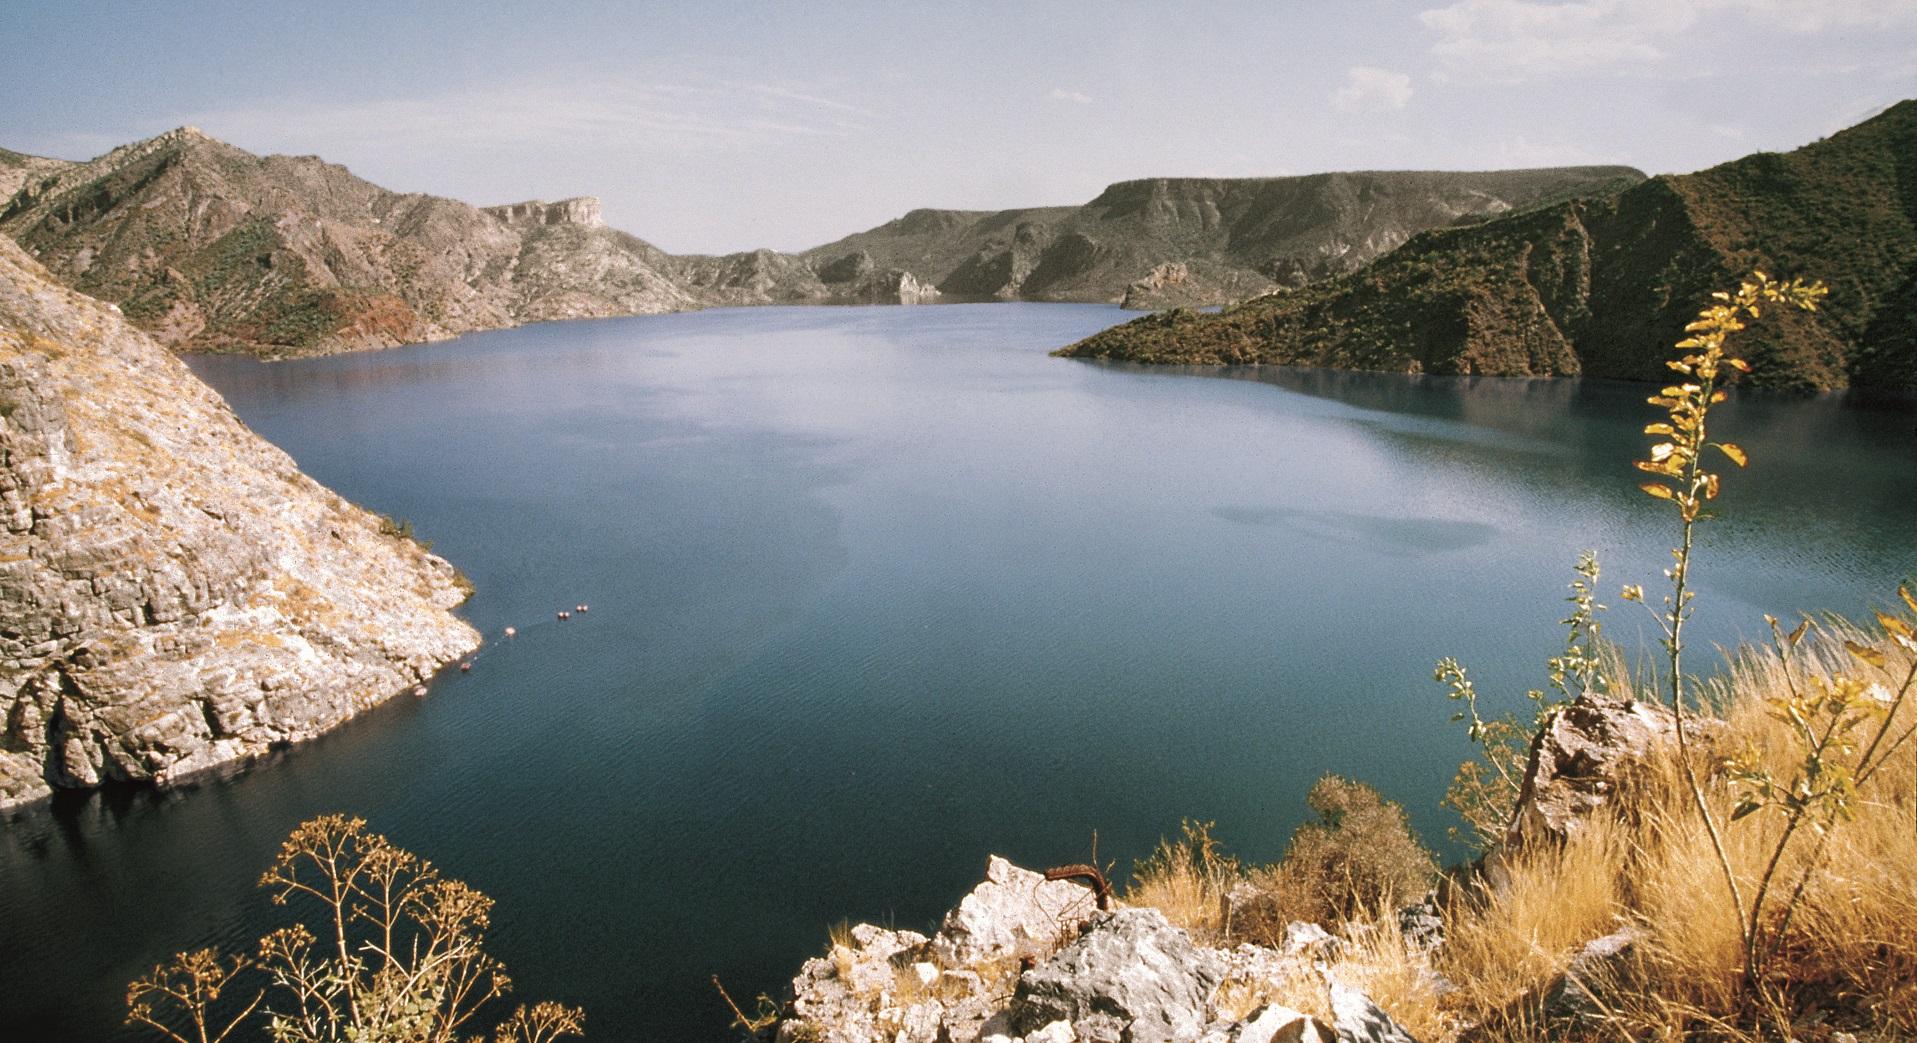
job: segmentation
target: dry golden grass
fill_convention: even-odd
[[[1579,945],[1617,930],[1622,909],[1617,874],[1628,841],[1621,825],[1599,819],[1562,847],[1539,846],[1504,859],[1502,887],[1486,883],[1465,885],[1472,893],[1455,900],[1446,918],[1446,939],[1438,954],[1439,969],[1459,987],[1455,1002],[1462,1011],[1500,1010],[1562,972]]]
[[[1123,899],[1127,904],[1155,908],[1176,926],[1182,927],[1202,941],[1219,939],[1224,933],[1224,898],[1232,886],[1244,879],[1244,870],[1237,860],[1223,854],[1218,842],[1211,836],[1212,823],[1188,821],[1182,824],[1182,835],[1178,840],[1162,839],[1152,854],[1137,866]]]
[[[1629,924],[1641,937],[1600,995],[1607,1009],[1602,1023],[1579,1030],[1590,1038],[1754,1040],[1779,1036],[1779,1019],[1801,1021],[1791,1034],[1814,1041],[1842,1028],[1902,1039],[1917,1035],[1917,736],[1911,738],[1857,791],[1850,815],[1827,832],[1800,827],[1784,850],[1760,920],[1766,935],[1783,931],[1759,996],[1744,988],[1742,935],[1735,906],[1673,754],[1621,791],[1612,816],[1596,817],[1569,843],[1501,854],[1492,878],[1458,886],[1445,910],[1446,943],[1429,957],[1407,946],[1390,915],[1368,913],[1333,929],[1346,942],[1330,971],[1368,994],[1421,1039],[1443,1042],[1474,1026],[1472,1039],[1533,1039],[1565,1028],[1540,1023],[1539,1002],[1585,943]],[[1804,757],[1790,726],[1772,715],[1767,699],[1787,689],[1787,673],[1775,653],[1748,650],[1730,664],[1707,698],[1721,713],[1722,732],[1692,754],[1745,902],[1750,903],[1785,827],[1785,813],[1773,807],[1731,822],[1740,789],[1721,768],[1724,755],[1736,752],[1787,781]],[[1239,881],[1268,882],[1278,867],[1245,867],[1221,852],[1205,825],[1188,825],[1183,839],[1165,842],[1137,871],[1125,898],[1157,909],[1207,942],[1223,941],[1223,896]],[[1841,672],[1881,682],[1894,694],[1912,669],[1912,657],[1875,634],[1833,623],[1804,641],[1796,655],[1796,680]],[[1273,981],[1227,980],[1213,1000],[1223,1011],[1243,1014],[1270,1001],[1322,1016],[1328,1013],[1322,980],[1313,972]],[[1892,717],[1885,748],[1917,723],[1916,691]],[[1886,664],[1872,667],[1843,650],[1847,638],[1885,649]],[[1433,968],[1456,987],[1440,1000],[1433,987]],[[1801,879],[1802,896],[1786,927],[1783,911]],[[1860,732],[1859,748],[1877,731],[1875,723]]]
[[[1419,1040],[1449,1039],[1457,1033],[1458,1019],[1439,998],[1438,983],[1427,956],[1410,945],[1400,930],[1395,909],[1384,908],[1347,924],[1338,958],[1331,964],[1330,973],[1346,984],[1361,990]]]

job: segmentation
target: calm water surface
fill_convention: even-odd
[[[735,995],[775,992],[841,917],[924,928],[976,880],[990,851],[1036,866],[1100,856],[1126,866],[1187,816],[1213,820],[1232,849],[1255,860],[1278,856],[1312,780],[1329,769],[1367,779],[1406,805],[1434,842],[1449,823],[1436,801],[1465,747],[1428,672],[1435,657],[1459,655],[1504,706],[1541,679],[1570,566],[1582,547],[1603,555],[1606,587],[1658,579],[1671,524],[1633,485],[1644,389],[1596,383],[1421,379],[1284,370],[1166,372],[1053,360],[1045,352],[1124,318],[1110,307],[1006,304],[882,309],[763,309],[538,326],[399,351],[272,365],[222,358],[193,363],[252,426],[352,500],[411,521],[479,587],[465,612],[490,638],[475,667],[247,774],[169,794],[120,793],[69,800],[0,825],[0,1037],[20,1039],[116,1039],[124,982],[172,951],[210,944],[241,948],[280,920],[253,883],[289,829],[314,813],[347,810],[498,899],[494,945],[526,998],[584,1004],[594,1040],[722,1040],[728,1018],[707,980],[718,972]],[[1909,411],[1863,411],[1823,401],[1738,401],[1721,421],[1753,455],[1702,539],[1700,640],[1708,645],[1759,632],[1762,614],[1881,606],[1917,561],[1917,440]],[[1629,641],[1648,629],[1620,608],[1610,632]],[[552,613],[581,601],[593,611],[561,625]]]

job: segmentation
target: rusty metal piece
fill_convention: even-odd
[[[1073,879],[1086,881],[1096,895],[1097,907],[1102,911],[1108,911],[1111,907],[1112,888],[1104,875],[1095,865],[1085,864],[1069,864],[1046,869],[1043,874],[1046,880],[1051,881]]]

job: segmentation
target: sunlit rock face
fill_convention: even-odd
[[[60,285],[13,243],[0,237],[0,712],[0,809],[43,798],[55,790],[119,781],[165,783],[317,735],[415,684],[478,644],[478,634],[449,611],[465,597],[454,569],[382,521],[304,476],[289,457],[249,431],[214,392],[113,308]]]

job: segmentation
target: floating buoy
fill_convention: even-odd
[[[460,664],[460,671],[463,673],[470,672],[472,668],[472,664],[469,660]]]
[[[576,610],[581,613],[585,613],[589,611],[589,605],[582,603],[577,606]]]
[[[557,619],[563,621],[570,618],[571,613],[566,611],[559,611],[557,614]]]
[[[504,627],[504,636],[508,638],[513,638],[516,634],[516,629],[511,626]]]

